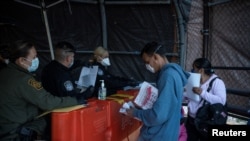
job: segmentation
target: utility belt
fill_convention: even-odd
[[[21,127],[20,131],[18,133],[22,139],[24,141],[34,141],[32,140],[37,139],[37,133],[35,131],[25,127]]]
[[[33,130],[26,127],[18,127],[20,128],[11,131],[5,134],[0,136],[0,139],[6,139],[16,141],[35,141],[33,140],[37,139],[37,132]]]

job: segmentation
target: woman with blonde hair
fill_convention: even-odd
[[[93,52],[93,58],[90,59],[91,66],[92,65],[97,65],[98,67],[97,77],[95,87],[94,93],[97,97],[98,93],[98,90],[100,86],[100,80],[104,80],[105,85],[107,89],[107,95],[115,94],[118,90],[123,90],[124,87],[129,86],[136,86],[140,84],[137,81],[119,76],[114,75],[112,74],[108,71],[108,67],[111,65],[109,57],[109,53],[107,49],[101,46],[97,46]]]

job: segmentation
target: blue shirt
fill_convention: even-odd
[[[182,104],[183,89],[187,82],[188,76],[189,78],[189,73],[185,72],[179,65],[172,63],[167,64],[161,69],[157,79],[157,87],[159,95],[156,101],[153,105],[152,109],[144,110],[140,110],[136,109],[133,114],[136,118],[140,119],[143,123],[143,125],[141,129],[139,138],[143,141],[178,141],[180,122],[181,114],[180,112]]]

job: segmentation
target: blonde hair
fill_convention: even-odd
[[[105,54],[106,52],[107,54],[107,49],[103,48],[105,47],[99,46],[94,50],[94,55],[97,56],[95,55],[100,56],[101,56]]]
[[[99,60],[98,57],[104,58],[102,57],[108,57],[109,55],[109,53],[107,49],[101,46],[97,46],[99,47],[96,47],[93,53],[93,55],[91,59],[90,58],[89,62],[94,62]]]

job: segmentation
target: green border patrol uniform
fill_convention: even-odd
[[[69,106],[77,105],[78,103],[76,98],[68,97],[56,97],[47,92],[42,86],[40,82],[36,81],[31,73],[15,64],[11,63],[8,66],[0,71],[0,140],[10,137],[17,136],[17,129],[21,126],[26,123],[30,123],[29,127],[39,133],[43,133],[46,125],[46,121],[41,118],[34,120],[36,116],[40,114],[45,111]]]

